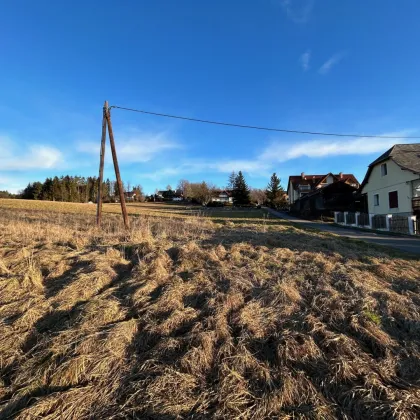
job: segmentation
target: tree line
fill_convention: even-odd
[[[15,198],[70,202],[96,202],[98,191],[98,177],[65,176],[48,178],[43,182],[37,182],[29,183],[25,189],[16,195],[11,194],[6,191],[0,191],[0,198]],[[280,180],[274,172],[266,189],[250,188],[242,172],[232,172],[229,176],[225,190],[233,197],[233,204],[242,206],[253,204],[260,205],[264,204],[274,208],[279,208],[287,205],[285,195]],[[171,200],[175,197],[205,205],[209,204],[215,196],[216,192],[222,190],[209,182],[191,182],[182,178],[178,183],[176,191],[168,185],[162,195],[165,200]],[[157,193],[145,197],[141,184],[132,186],[129,182],[122,186],[124,190],[132,193],[132,201],[156,201],[162,198]],[[103,183],[102,188],[104,202],[116,202],[119,196],[118,185],[114,180],[106,179]]]
[[[255,204],[260,205],[264,204],[274,208],[279,208],[287,205],[286,196],[280,180],[275,173],[271,177],[266,189],[262,189],[250,188],[242,172],[232,172],[229,176],[227,185],[225,189],[232,195],[234,205],[246,205]],[[181,179],[178,183],[176,191],[168,185],[162,195],[164,199],[170,200],[174,197],[179,196],[190,201],[196,202],[203,205],[208,205],[220,189],[211,183],[203,181],[197,183],[191,182],[185,179]],[[150,201],[155,201],[159,198],[157,193],[145,198]]]
[[[43,182],[37,182],[29,183],[25,189],[15,196],[16,198],[69,202],[96,202],[97,198],[99,181],[97,177],[89,177],[71,176],[67,175],[60,177],[48,178]],[[104,202],[114,202],[118,199],[119,193],[117,181],[107,179],[102,183],[103,198]],[[139,185],[131,186],[129,182],[126,186],[123,183],[123,189],[135,192],[135,201],[144,201],[143,188]]]

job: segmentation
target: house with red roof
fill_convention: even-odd
[[[313,193],[327,186],[337,182],[341,182],[357,189],[358,189],[360,185],[354,174],[344,174],[341,172],[338,174],[329,173],[320,175],[308,175],[303,172],[299,175],[289,176],[288,187],[287,191],[289,199],[289,204],[292,205],[305,196]]]

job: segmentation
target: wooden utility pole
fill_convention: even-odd
[[[126,207],[123,187],[120,174],[115,145],[110,112],[108,106],[105,113],[108,126],[108,130],[110,141],[111,149],[114,165],[117,182],[119,193],[121,208],[125,227],[127,228],[129,227],[128,216]]]
[[[105,147],[106,139],[106,128],[107,122],[106,115],[108,108],[108,103],[109,102],[105,101],[103,109],[102,132],[100,154],[99,177],[98,185],[97,208],[97,212],[96,223],[98,227],[101,225],[102,213],[102,204],[103,200],[102,195],[103,177],[104,167]]]

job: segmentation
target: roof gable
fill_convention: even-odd
[[[395,162],[401,169],[410,171],[417,174],[420,174],[420,143],[416,143],[414,144],[397,144],[392,147],[380,156],[369,165],[367,172],[361,186],[361,190],[368,182],[368,180],[372,171],[373,167],[389,159]]]
[[[329,174],[317,175],[304,175],[304,179],[299,175],[289,176],[289,186],[290,182],[295,190],[298,185],[309,185],[315,187],[322,183],[330,174],[334,178],[334,182],[339,181],[345,181],[348,183],[359,184],[357,178],[352,174],[339,174],[327,173]]]

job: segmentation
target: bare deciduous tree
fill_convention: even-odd
[[[261,189],[253,188],[252,188],[250,192],[250,195],[251,201],[257,203],[258,205],[262,205],[266,200],[266,191]]]
[[[181,192],[184,198],[191,198],[192,196],[191,184],[188,180],[182,179],[178,182],[178,184],[177,189]]]
[[[203,205],[207,205],[211,200],[215,190],[216,189],[214,185],[210,183],[207,183],[204,181],[200,183],[191,183],[190,185],[192,194],[192,198],[193,198],[198,202]]]

